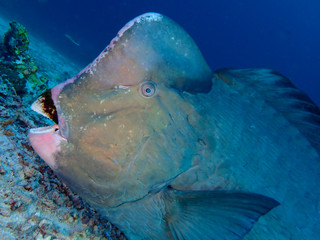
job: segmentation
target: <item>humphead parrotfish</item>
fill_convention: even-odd
[[[280,73],[270,69],[223,69],[212,72],[191,37],[177,24],[167,17],[156,13],[147,13],[134,19],[122,28],[106,49],[90,64],[77,75],[46,92],[32,105],[32,109],[47,116],[55,122],[53,126],[29,130],[29,139],[35,151],[53,169],[57,176],[121,230],[130,239],[202,239],[227,240],[244,239],[249,240],[320,239],[320,112],[317,106]]]

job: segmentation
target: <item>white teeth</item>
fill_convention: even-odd
[[[50,117],[48,115],[47,117],[47,113],[43,110],[43,101],[41,101],[45,98],[42,96],[41,96],[31,105],[31,109],[36,112],[48,118]]]
[[[53,110],[51,109],[53,108],[55,109],[55,106],[49,106],[51,105],[46,106],[45,104],[51,103],[48,101],[48,97],[52,98],[51,97],[51,95],[49,96],[48,95],[44,93],[31,105],[31,109],[36,112],[56,122],[53,114],[55,110]]]
[[[57,128],[58,130],[58,125],[54,125],[50,126],[36,128],[33,128],[29,130],[29,133],[34,134],[42,134],[56,131]]]

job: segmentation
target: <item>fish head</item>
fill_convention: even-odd
[[[195,111],[186,99],[184,94],[208,93],[211,88],[211,71],[193,40],[181,27],[165,16],[155,13],[147,13],[132,20],[121,30],[106,49],[89,65],[76,76],[58,85],[51,90],[50,98],[55,108],[43,110],[43,104],[49,96],[39,98],[32,106],[36,111],[56,116],[58,124],[48,127],[29,130],[29,138],[34,149],[66,184],[83,197],[96,205],[107,207],[113,207],[142,198],[154,190],[167,185],[176,177],[191,167],[197,155],[196,143],[198,138],[188,120],[188,112]]]

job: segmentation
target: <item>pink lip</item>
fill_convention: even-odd
[[[34,128],[29,130],[28,135],[31,144],[34,149],[41,158],[45,161],[46,161],[49,166],[54,169],[57,167],[56,160],[56,156],[61,149],[61,143],[63,142],[67,143],[67,140],[59,134],[59,126],[55,124],[55,125],[50,126],[46,127]]]

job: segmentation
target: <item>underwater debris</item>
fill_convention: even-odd
[[[14,132],[13,131],[9,129],[10,130],[4,130],[3,133],[4,135],[9,136],[13,136],[14,134]]]
[[[0,67],[1,77],[5,79],[12,84],[17,94],[22,96],[25,95],[37,96],[47,88],[48,81],[48,77],[44,74],[40,74],[38,71],[38,67],[33,60],[29,53],[29,40],[26,28],[21,24],[15,21],[9,22],[10,28],[4,35],[3,42],[0,46]]]

